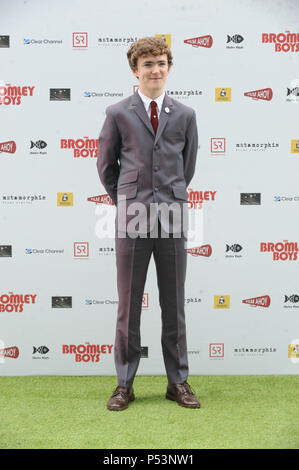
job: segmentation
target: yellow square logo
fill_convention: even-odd
[[[292,139],[291,142],[291,153],[294,153],[299,154],[299,140],[297,139]]]
[[[169,48],[171,48],[171,35],[169,34],[155,34],[155,37],[159,37],[163,39],[165,41]]]
[[[288,358],[299,358],[299,344],[289,344],[288,347]]]
[[[230,296],[228,295],[215,295],[214,298],[214,308],[221,309],[226,308],[230,308]]]
[[[215,91],[215,101],[222,102],[226,102],[231,101],[231,88],[216,88]]]
[[[57,206],[73,206],[73,193],[69,193],[63,192],[65,193],[57,193]]]

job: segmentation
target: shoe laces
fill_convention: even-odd
[[[128,393],[126,388],[122,387],[119,387],[118,385],[114,391],[112,397],[115,397],[119,395],[123,398],[126,398],[126,396]]]
[[[179,392],[183,394],[184,395],[194,395],[194,392],[190,386],[187,382],[185,382],[181,384],[177,384],[177,385]]]

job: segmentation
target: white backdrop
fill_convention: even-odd
[[[0,95],[0,273],[0,375],[115,375],[113,353],[117,307],[116,270],[113,237],[102,238],[104,216],[113,221],[115,208],[109,204],[96,169],[97,141],[105,116],[106,107],[132,94],[137,82],[128,66],[126,52],[132,41],[144,36],[163,35],[170,43],[174,58],[174,64],[166,85],[167,94],[196,109],[199,135],[198,163],[189,190],[190,219],[201,223],[194,239],[190,237],[186,289],[186,316],[190,374],[299,374],[299,286],[298,282],[299,136],[298,124],[299,98],[298,56],[299,34],[299,1],[231,0],[134,0],[126,2],[47,0],[1,0],[0,37],[1,74]],[[161,322],[154,263],[152,259],[146,284],[141,324],[143,354],[137,374],[165,374],[160,341]]]

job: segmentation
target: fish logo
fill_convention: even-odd
[[[299,87],[296,87],[292,89],[287,88],[287,96],[289,96],[291,94],[296,95],[294,96],[299,96]]]
[[[86,305],[92,305],[92,300],[90,299],[86,299]]]
[[[232,36],[227,35],[227,43],[232,42],[236,43],[237,44],[241,43],[244,39],[240,34],[236,34]]]
[[[285,297],[284,303],[288,302],[289,300],[291,303],[295,303],[299,302],[299,295],[294,294],[294,295],[289,296],[289,298],[286,294]]]
[[[45,347],[47,346],[43,346],[37,347],[37,348],[33,346],[33,353],[31,354],[36,354],[37,352],[41,354],[47,354],[49,352],[49,348]]]
[[[91,97],[91,92],[84,92],[84,96],[87,97]]]
[[[47,145],[47,143],[42,140],[38,140],[35,144],[32,140],[31,143],[30,149],[35,148],[33,147],[37,147],[39,149],[44,149]]]
[[[242,247],[238,244],[234,244],[230,246],[227,243],[226,246],[226,252],[231,251],[238,253],[238,252],[242,250]]]
[[[24,44],[30,44],[30,39],[24,39]]]
[[[26,250],[26,254],[32,254],[33,250],[31,248],[27,248]]]

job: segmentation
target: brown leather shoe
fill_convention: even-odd
[[[168,384],[166,396],[167,399],[175,401],[181,406],[188,408],[200,408],[200,404],[187,382],[180,384]]]
[[[133,387],[129,387],[129,388],[117,386],[113,393],[108,402],[107,407],[110,410],[114,410],[119,411],[128,408],[128,403],[134,400],[135,398],[133,391]]]

